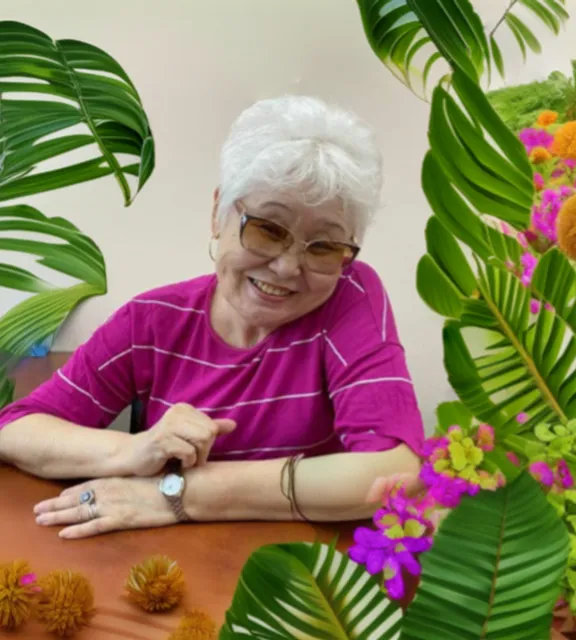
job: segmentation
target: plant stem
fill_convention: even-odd
[[[518,2],[520,0],[511,0],[510,4],[492,30],[489,35],[490,39],[494,36],[496,32],[505,20],[507,16]]]

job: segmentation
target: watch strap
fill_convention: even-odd
[[[187,522],[191,521],[191,519],[186,512],[183,505],[182,496],[165,496],[169,502],[177,518],[178,522]]]

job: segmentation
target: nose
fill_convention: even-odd
[[[302,269],[303,253],[301,249],[294,244],[290,248],[286,250],[276,258],[269,263],[269,268],[280,278],[289,278],[301,275]]]

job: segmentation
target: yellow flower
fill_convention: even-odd
[[[548,161],[553,157],[550,153],[546,148],[542,147],[535,147],[532,151],[530,155],[530,162],[535,165],[541,164]]]
[[[83,627],[87,625],[94,614],[94,598],[92,586],[86,577],[79,573],[66,570],[52,572],[38,581],[39,590],[39,602],[37,612],[39,620],[45,624],[46,631],[63,637],[73,635]]]
[[[32,572],[27,562],[20,560],[10,563],[0,565],[0,628],[11,630],[17,629],[30,617],[32,605],[36,594],[22,579]]]
[[[562,251],[572,260],[576,260],[576,196],[573,196],[565,201],[559,213],[557,221],[557,229],[558,243]]]
[[[465,436],[460,428],[454,428],[448,431],[447,436],[450,442],[448,446],[448,457],[438,458],[433,462],[433,467],[436,472],[450,478],[459,477],[475,484],[479,484],[480,480],[478,474],[477,467],[484,461],[484,453],[481,448],[477,446],[472,438]]]
[[[201,611],[195,610],[187,612],[181,620],[177,629],[169,636],[168,640],[216,640],[217,628],[213,620],[206,614]]]
[[[555,135],[554,141],[552,145],[551,152],[555,155],[565,159],[576,159],[576,121],[570,121],[559,128]]]
[[[185,590],[185,583],[183,571],[177,563],[169,557],[160,555],[148,558],[142,563],[132,567],[125,587],[132,600],[144,610],[151,612],[171,610],[179,604],[183,597]]]
[[[545,110],[538,115],[537,124],[542,127],[546,127],[552,125],[557,121],[558,117],[558,113],[554,111],[550,110]]]

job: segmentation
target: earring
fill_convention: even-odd
[[[213,242],[218,240],[218,236],[212,236],[210,240],[208,250],[209,256],[214,263],[216,261],[215,260],[213,248]]]

